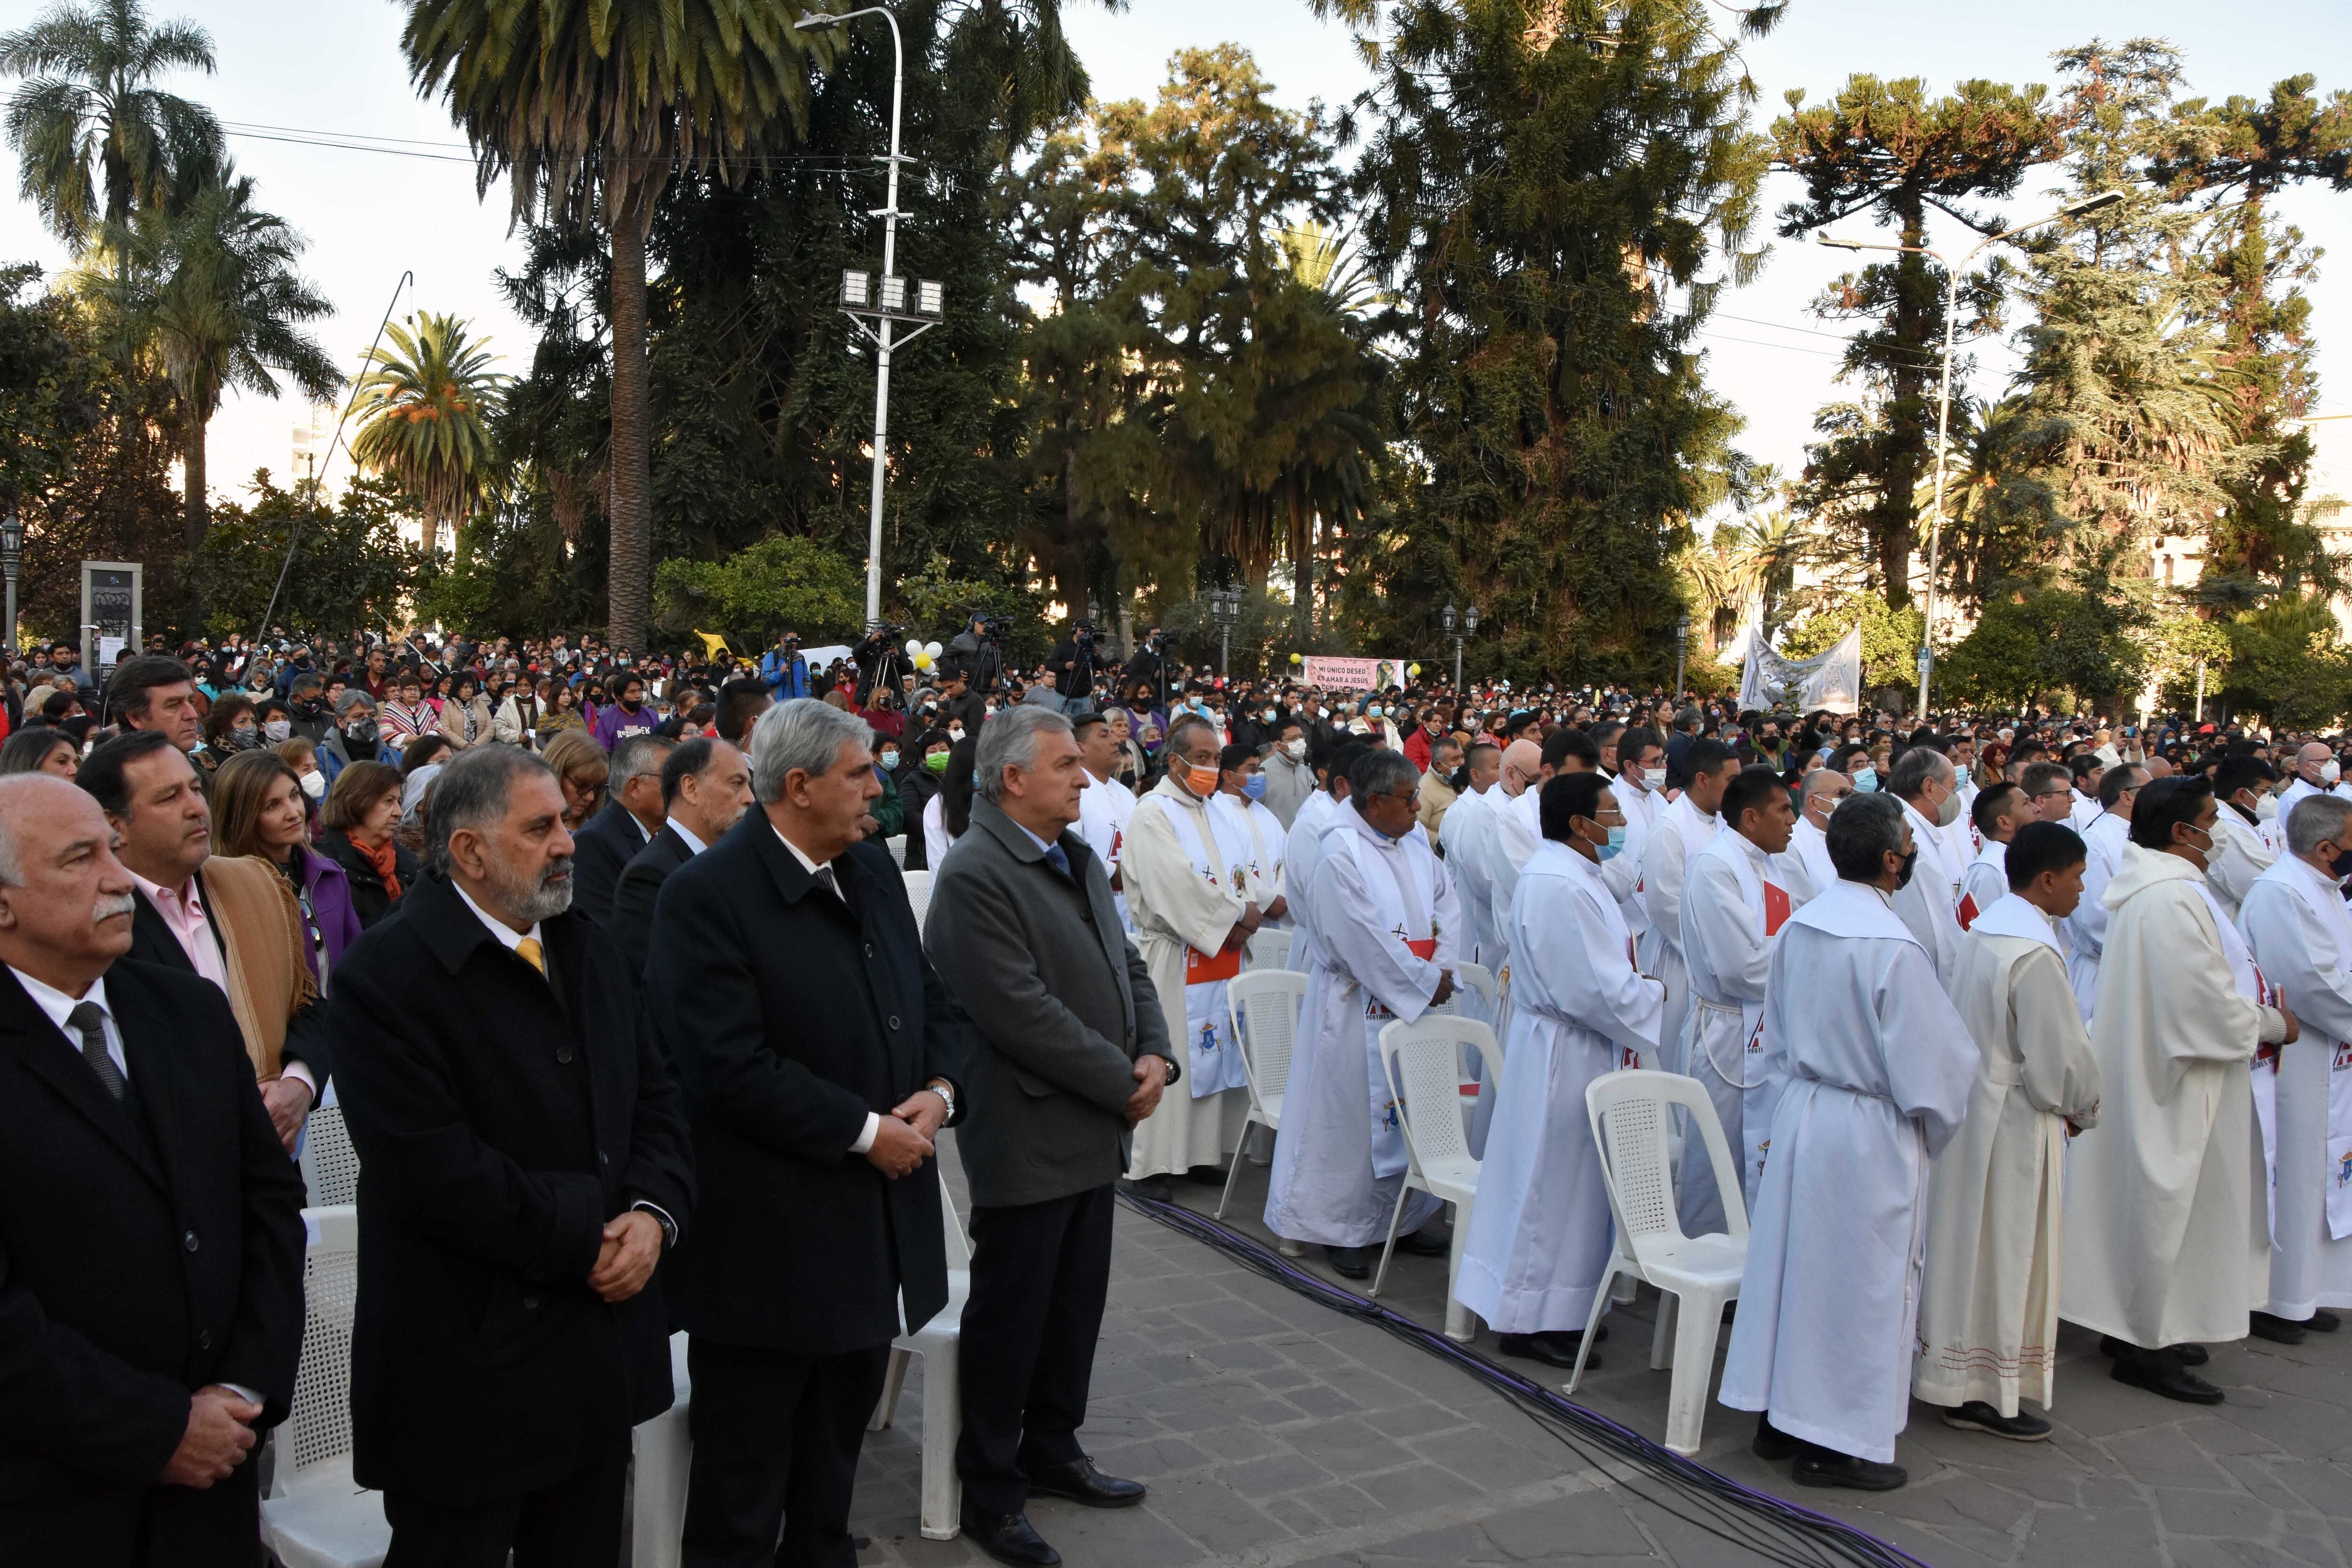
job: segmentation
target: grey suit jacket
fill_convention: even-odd
[[[1147,966],[1120,926],[1106,872],[1075,831],[1059,838],[1073,873],[1066,878],[1052,867],[1034,841],[993,803],[974,801],[970,827],[936,871],[924,944],[931,962],[982,1033],[964,1082],[971,1102],[958,1140],[975,1207],[1031,1204],[1073,1195],[1115,1181],[1126,1168],[1130,1138],[1121,1113],[1136,1088],[1133,1061],[1147,1053],[1178,1065]]]

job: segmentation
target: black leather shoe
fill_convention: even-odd
[[[1554,1367],[1571,1369],[1575,1366],[1580,1336],[1580,1332],[1559,1332],[1532,1334],[1507,1334],[1498,1336],[1498,1349],[1504,1356],[1535,1360]],[[1585,1365],[1588,1371],[1600,1368],[1601,1357],[1596,1353],[1586,1357]]]
[[[1360,1247],[1327,1247],[1331,1269],[1344,1278],[1361,1281],[1370,1278],[1371,1270],[1367,1249]]]
[[[1398,1251],[1421,1257],[1445,1257],[1451,1254],[1451,1232],[1434,1231],[1425,1228],[1399,1238],[1396,1246]]]
[[[1794,1464],[1792,1477],[1800,1484],[1815,1487],[1838,1488],[1875,1492],[1896,1490],[1908,1483],[1907,1470],[1897,1465],[1875,1462],[1813,1447]]]
[[[2301,1322],[2278,1317],[2264,1312],[2256,1311],[2250,1314],[2249,1330],[2252,1336],[2269,1342],[2289,1345],[2301,1344],[2307,1337],[2306,1326]]]
[[[2183,1343],[2166,1347],[2180,1366],[2200,1366],[2209,1364],[2210,1353],[2204,1345],[2190,1343]],[[2138,1348],[2110,1335],[2101,1337],[2100,1353],[2111,1358],[2123,1359],[2145,1354]]]
[[[1942,1419],[1947,1426],[1958,1429],[1978,1431],[2013,1441],[2029,1442],[2048,1440],[2053,1429],[2050,1421],[2021,1413],[2014,1417],[2001,1416],[1996,1407],[1985,1401],[1969,1401],[1958,1406],[1944,1410]]]
[[[1083,1457],[1076,1460],[1026,1473],[1030,1492],[1065,1499],[1090,1507],[1109,1509],[1131,1506],[1143,1500],[1147,1490],[1142,1482],[1104,1475],[1090,1459]]]
[[[1803,1446],[1801,1440],[1771,1426],[1767,1413],[1759,1413],[1751,1449],[1757,1458],[1770,1463],[1796,1457]]]
[[[1223,1188],[1228,1183],[1229,1173],[1225,1168],[1211,1165],[1191,1166],[1185,1174],[1185,1179],[1192,1184]]]
[[[2176,1355],[2168,1350],[2116,1358],[2112,1372],[2113,1379],[2179,1402],[2215,1406],[2225,1402],[2225,1394],[2220,1387],[2186,1371]]]
[[[2335,1312],[2326,1309],[2318,1309],[2301,1325],[2308,1331],[2321,1333],[2335,1333],[2341,1325],[2341,1318]]]
[[[960,1521],[962,1536],[995,1560],[1020,1568],[1056,1568],[1062,1562],[1060,1554],[1039,1536],[1022,1512],[1002,1515],[981,1513],[967,1502],[961,1511]]]
[[[1171,1178],[1163,1175],[1139,1179],[1129,1183],[1129,1189],[1134,1196],[1157,1202],[1169,1203],[1173,1201],[1173,1190]]]

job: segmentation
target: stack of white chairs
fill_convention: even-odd
[[[1288,967],[1295,933],[1287,928],[1263,926],[1248,941],[1245,951],[1247,967],[1251,969],[1280,969]]]
[[[920,1355],[924,1360],[923,1427],[921,1462],[921,1534],[928,1540],[949,1541],[960,1535],[961,1482],[955,1468],[955,1452],[961,1434],[960,1378],[960,1323],[969,1296],[971,1255],[969,1239],[943,1181],[940,1186],[949,1279],[949,1302],[914,1334],[898,1336],[892,1343],[885,1386],[867,1429],[879,1431],[891,1426],[911,1359]]]
[[[297,1162],[306,1186],[309,1206],[314,1209],[355,1205],[360,1163],[348,1134],[341,1103],[331,1097],[310,1113],[305,1124]]]
[[[351,1350],[358,1278],[356,1209],[345,1205],[303,1210],[306,1231],[304,1334],[290,1415],[275,1433],[275,1461],[269,1493],[260,1504],[263,1539],[286,1568],[379,1568],[392,1539],[379,1493],[359,1488],[352,1478],[350,1381]]]
[[[1622,1275],[1647,1281],[1662,1291],[1651,1354],[1652,1369],[1673,1367],[1665,1445],[1685,1457],[1697,1455],[1724,1306],[1738,1295],[1749,1235],[1739,1173],[1706,1090],[1697,1080],[1675,1073],[1636,1069],[1609,1072],[1587,1085],[1589,1122],[1601,1156],[1614,1226],[1612,1255],[1596,1295],[1567,1392],[1574,1394],[1611,1283]],[[1675,1106],[1685,1112],[1688,1126],[1703,1137],[1727,1213],[1728,1232],[1685,1237],[1677,1216],[1668,1139]]]
[[[919,936],[923,932],[931,895],[933,873],[927,870],[902,871],[905,886],[918,926]]]
[[[1227,983],[1228,1007],[1247,1082],[1250,1105],[1215,1216],[1223,1218],[1254,1126],[1265,1126],[1270,1137],[1277,1133],[1308,977],[1287,968],[1262,967],[1249,970]]]
[[[1458,1052],[1465,1048],[1476,1052],[1490,1081],[1499,1077],[1501,1058],[1486,1023],[1433,1011],[1410,1023],[1401,1020],[1384,1026],[1380,1037],[1382,1062],[1409,1157],[1403,1189],[1425,1191],[1454,1207],[1447,1278],[1446,1337],[1466,1343],[1475,1335],[1470,1312],[1454,1299],[1453,1290],[1474,1212],[1481,1162],[1469,1152],[1466,1129],[1459,1111]],[[1377,1297],[1383,1287],[1405,1206],[1401,1193],[1370,1294]]]

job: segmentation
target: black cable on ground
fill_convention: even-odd
[[[1131,1208],[1220,1252],[1248,1270],[1347,1317],[1364,1322],[1456,1366],[1495,1390],[1593,1468],[1613,1459],[1611,1480],[1654,1507],[1706,1533],[1754,1552],[1760,1561],[1799,1568],[1928,1568],[1922,1561],[1851,1524],[1743,1486],[1443,1335],[1440,1332],[1304,1270],[1241,1231],[1178,1205],[1142,1198],[1121,1183],[1118,1197]],[[1666,1495],[1634,1483],[1626,1470],[1664,1489]]]

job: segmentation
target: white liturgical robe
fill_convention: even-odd
[[[1479,838],[1482,873],[1487,897],[1489,925],[1505,965],[1511,956],[1510,910],[1520,872],[1542,841],[1539,821],[1539,790],[1532,786],[1517,796],[1505,796],[1496,800]],[[1494,969],[1499,979],[1504,971]]]
[[[1319,789],[1309,796],[1296,813],[1285,845],[1286,881],[1298,894],[1290,900],[1290,916],[1295,936],[1287,967],[1306,973],[1312,962],[1314,934],[1305,895],[1320,853],[1322,834],[1345,804]]]
[[[1098,780],[1088,774],[1080,795],[1080,814],[1076,831],[1102,862],[1108,875],[1118,876],[1123,857],[1125,832],[1138,804],[1137,797],[1126,785],[1115,780]],[[1127,904],[1123,879],[1113,898],[1125,929],[1131,935],[1135,927]]]
[[[1907,801],[1903,803],[1904,819],[1911,827],[1916,856],[1909,881],[1893,895],[1892,907],[1918,941],[1935,967],[1939,981],[1948,988],[1957,962],[1962,935],[1956,914],[1964,867],[1937,825]]]
[[[1616,897],[1639,948],[1651,925],[1642,893],[1642,866],[1648,838],[1666,803],[1657,793],[1643,789],[1622,776],[1608,777],[1612,795],[1626,822],[1626,838],[1620,853],[1601,862],[1602,876],[1612,895]]]
[[[2254,960],[2296,1013],[2301,1037],[2253,1068],[2257,1076],[2275,1069],[2275,1184],[2269,1303],[2265,1311],[2299,1322],[2319,1308],[2352,1308],[2352,920],[2337,883],[2291,854],[2280,857],[2258,878],[2245,898],[2240,923]]]
[[[1979,1399],[2014,1417],[2020,1397],[2052,1404],[2058,1319],[2063,1205],[2062,1182],[2067,1123],[2087,1129],[2095,1122],[2099,1095],[2098,1065],[2074,1002],[2053,923],[2021,896],[2004,895],[1976,916],[1961,950],[1951,997],[1980,1053],[1961,1132],[1933,1163],[1914,1395],[1946,1408]]]
[[[1688,1006],[1689,981],[1680,923],[1683,887],[1688,865],[1710,842],[1721,826],[1718,815],[1699,813],[1685,792],[1660,812],[1645,843],[1641,870],[1642,895],[1653,926],[1647,943],[1639,948],[1643,970],[1664,982],[1666,1000],[1661,1024],[1660,1066],[1666,1071],[1685,1071],[1681,1044]]]
[[[2126,842],[2105,896],[2109,916],[2091,1033],[2104,1089],[2100,1129],[2070,1152],[2065,1191],[2066,1272],[2062,1281],[2062,1317],[2143,1348],[2243,1339],[2250,1312],[2268,1299],[2269,1241],[2261,1153],[2248,1068],[2259,1044],[2284,1037],[2284,1019],[2257,997],[2262,983],[2237,933],[2217,919],[2199,868],[2187,859]]]
[[[1680,920],[1690,988],[1682,1055],[1687,1071],[1706,1088],[1743,1177],[1742,1208],[1752,1207],[1782,1072],[1764,1049],[1762,1024],[1773,939],[1793,910],[1780,862],[1736,831],[1726,831],[1687,863]],[[1685,1138],[1679,1199],[1683,1228],[1687,1236],[1728,1229],[1727,1208],[1717,1188],[1711,1159],[1703,1138]]]
[[[2129,821],[2111,813],[2101,813],[2080,830],[2086,850],[2084,893],[2075,913],[2060,923],[2067,949],[2070,981],[2076,995],[2079,1011],[2086,1024],[2092,1021],[2110,914],[2104,896],[2118,869],[2128,841]]]
[[[1446,811],[1438,835],[1448,872],[1452,877],[1467,922],[1465,955],[1494,971],[1500,967],[1495,956],[1498,948],[1486,896],[1482,840],[1490,824],[1491,812],[1501,797],[1498,786],[1490,785],[1486,791],[1465,790]]]
[[[2248,822],[2232,806],[2225,803],[2218,810],[2215,828],[2216,848],[2207,872],[2207,885],[2230,918],[2235,921],[2254,882],[2279,858],[2257,824]]]
[[[1964,933],[1972,927],[1976,918],[2009,895],[2005,861],[2007,845],[1997,840],[1987,840],[1969,863],[1963,876],[1956,920]],[[2063,969],[2064,954],[2063,944],[2058,948]]]
[[[1840,1453],[1888,1463],[1907,1416],[1929,1163],[1959,1128],[1979,1053],[1921,947],[1876,886],[1843,881],[1792,916],[1779,936],[1767,985],[1765,1030],[1789,1065],[1751,1231],[1720,1397],[1730,1407],[1768,1412],[1775,1428]]]
[[[1800,905],[1836,884],[1839,880],[1828,854],[1824,831],[1801,813],[1793,830],[1790,849],[1783,857],[1790,865],[1791,898]]]
[[[1635,972],[1630,931],[1596,864],[1566,844],[1547,841],[1523,868],[1513,905],[1513,1007],[1499,1106],[1488,1133],[1479,1186],[1454,1289],[1455,1297],[1500,1333],[1581,1330],[1611,1249],[1612,1217],[1585,1104],[1586,1085],[1641,1053],[1654,1052],[1664,987]]]
[[[1428,1009],[1443,972],[1456,967],[1461,915],[1448,874],[1419,828],[1392,841],[1376,831],[1351,807],[1343,807],[1327,830],[1311,884],[1303,891],[1317,937],[1274,1156],[1265,1222],[1278,1237],[1339,1247],[1372,1246],[1383,1240],[1402,1189],[1407,1155],[1379,1053],[1379,1031],[1393,1019],[1415,1020]],[[1399,1234],[1417,1229],[1441,1205],[1429,1195],[1415,1191],[1409,1199]]]

